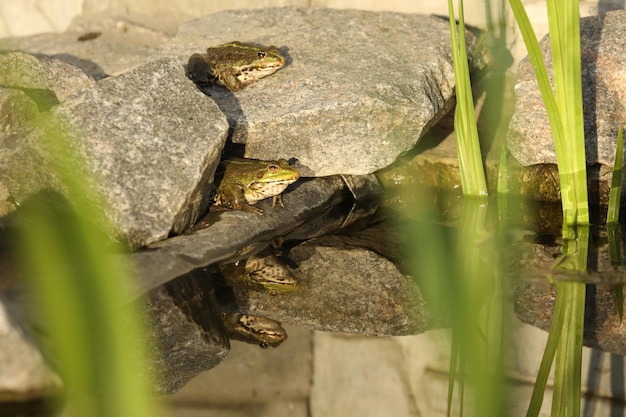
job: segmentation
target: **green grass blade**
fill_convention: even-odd
[[[564,141],[556,146],[562,187],[569,191],[563,198],[569,198],[576,209],[574,222],[570,220],[568,224],[589,224],[589,212],[587,194],[586,164],[584,134],[584,120],[582,102],[582,75],[580,49],[580,21],[578,0],[549,0],[547,4],[548,8],[548,20],[551,34],[550,38],[555,95],[562,122],[567,120],[567,125],[563,126],[564,135],[558,139]]]
[[[575,74],[576,70],[580,75],[580,41],[578,19],[575,24],[551,23],[551,41],[557,48],[553,55],[555,87],[560,94],[556,97],[551,86],[538,42],[530,21],[520,0],[509,0],[513,12],[528,51],[528,56],[533,67],[548,116],[558,161],[562,203],[564,215],[564,224],[588,224],[588,208],[586,187],[587,181],[584,154],[584,130],[582,130],[582,89],[580,77]],[[549,19],[571,19],[578,14],[577,0],[566,0],[564,6],[561,0],[550,5]],[[563,13],[558,13],[559,5],[566,9]],[[573,36],[561,41],[559,36]],[[567,117],[581,119],[573,121]],[[576,3],[576,7],[572,7],[572,3]],[[566,68],[558,68],[564,64]],[[569,132],[567,127],[573,127]],[[567,120],[568,124],[563,123]]]
[[[557,297],[552,318],[551,326],[538,373],[533,389],[530,403],[525,417],[538,417],[540,412],[543,401],[545,391],[550,372],[556,353],[564,322],[564,317],[565,299]]]
[[[563,311],[563,325],[556,354],[554,389],[552,408],[553,415],[580,415],[581,388],[582,345],[584,322],[585,300],[586,287],[584,283],[570,282],[559,282],[557,286],[557,300],[563,300],[565,307]],[[589,226],[580,226],[571,231],[563,231],[564,235],[574,235],[576,239],[564,239],[563,250],[565,261],[559,262],[558,267],[570,270],[583,271],[587,270],[587,265],[589,238]]]
[[[621,249],[619,227],[619,215],[622,191],[623,161],[624,148],[623,141],[623,127],[619,126],[618,137],[616,148],[616,153],[612,176],[607,215],[607,229],[611,264],[616,267],[621,265]],[[614,288],[616,309],[621,323],[623,320],[623,305],[624,301],[623,288],[623,284],[616,284]]]
[[[459,16],[458,31],[456,22],[454,18],[455,14],[452,0],[448,0],[449,17],[456,90],[457,104],[455,114],[455,128],[457,155],[459,162],[463,192],[465,195],[478,196],[487,196],[487,189],[481,153],[469,73],[469,68],[466,43],[463,4],[462,0],[458,1]]]
[[[451,350],[449,370],[448,392],[447,399],[447,417],[451,417],[453,396],[456,379],[457,371],[457,362],[459,349],[458,348],[458,336],[452,331]]]
[[[585,283],[564,282],[557,284],[559,296],[564,300],[565,307],[564,312],[564,326],[562,330],[556,357],[555,370],[554,390],[552,406],[552,416],[580,416],[581,390],[582,342],[584,319]]]
[[[607,216],[607,223],[617,223],[619,219],[620,202],[622,191],[623,161],[624,148],[623,143],[623,129],[620,125],[618,133],[618,137],[616,149],[616,153],[612,177]]]
[[[508,179],[508,166],[507,153],[506,146],[502,145],[500,154],[498,171],[497,190],[497,194],[506,194],[509,192]]]
[[[23,238],[24,256],[38,300],[37,315],[45,318],[44,325],[54,343],[53,350],[66,384],[74,392],[80,391],[98,396],[96,401],[83,401],[82,395],[69,397],[70,415],[113,417],[122,415],[153,416],[143,379],[148,375],[140,370],[139,328],[129,307],[120,306],[120,300],[126,299],[123,276],[110,276],[111,267],[118,272],[124,269],[111,265],[112,260],[106,256],[109,248],[102,245],[102,235],[89,223],[74,212],[67,202],[60,198],[52,198],[23,204],[22,212],[28,222]]]

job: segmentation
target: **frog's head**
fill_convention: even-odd
[[[246,173],[247,177],[245,180],[245,188],[244,192],[246,200],[251,204],[266,198],[280,195],[290,184],[298,180],[300,176],[299,172],[294,168],[290,166],[286,160],[282,159],[275,161],[255,161]]]
[[[229,43],[210,48],[207,51],[208,55],[225,66],[229,66],[235,71],[243,73],[254,73],[256,79],[264,77],[271,74],[281,68],[285,65],[285,59],[279,52],[275,46],[266,47],[234,41]]]
[[[289,165],[288,161],[282,159],[275,161],[257,161],[252,163],[255,169],[248,171],[250,178],[250,187],[254,188],[254,184],[261,186],[280,183],[281,184],[288,185],[299,179],[300,175],[298,171],[293,167]]]

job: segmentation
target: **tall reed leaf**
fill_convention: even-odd
[[[463,4],[462,0],[458,1],[459,16],[458,31],[454,16],[454,8],[452,0],[448,0],[449,17],[456,90],[456,97],[457,101],[454,121],[457,153],[459,164],[463,191],[464,195],[479,196],[487,196],[487,189],[481,153],[469,73],[468,59],[466,45]]]
[[[552,89],[537,39],[520,0],[509,0],[512,9],[523,36],[547,112],[557,156],[563,212],[563,255],[555,268],[585,271],[587,267],[589,210],[587,196],[586,162],[584,136],[584,120],[582,108],[582,80],[580,48],[580,26],[577,0],[547,0],[552,63],[555,95]],[[531,401],[527,417],[538,416],[549,371],[556,351],[554,391],[552,406],[552,416],[580,416],[582,343],[585,303],[585,283],[560,283],[557,287],[556,304],[549,336]]]
[[[511,6],[528,51],[528,55],[534,70],[546,109],[555,146],[559,172],[564,221],[567,224],[589,224],[589,212],[587,198],[587,186],[582,105],[582,88],[580,54],[580,37],[578,7],[578,0],[548,0],[548,16],[550,24],[554,82],[557,95],[554,94],[536,36],[520,0],[508,0]]]
[[[547,2],[553,67],[553,72],[557,106],[560,113],[564,132],[563,143],[557,145],[557,155],[560,174],[562,164],[566,171],[561,176],[562,199],[571,199],[576,211],[575,219],[568,219],[568,214],[564,213],[568,224],[589,224],[589,216],[584,131],[584,120],[582,98],[582,76],[580,46],[580,21],[578,0],[551,0]]]

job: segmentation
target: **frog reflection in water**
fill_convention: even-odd
[[[213,81],[225,86],[231,91],[238,91],[266,76],[271,75],[285,65],[285,59],[274,46],[264,47],[235,41],[230,43],[208,48],[206,54],[194,53],[189,59],[187,66],[187,76],[197,84],[203,85]]]
[[[263,210],[252,205],[266,198],[272,197],[272,207],[275,207],[277,203],[284,208],[281,194],[288,186],[299,179],[300,175],[296,169],[290,166],[286,160],[282,159],[275,161],[267,161],[240,159],[232,159],[224,162],[225,169],[223,178],[219,185],[212,210],[225,210],[230,209],[247,211],[263,215]]]
[[[226,331],[230,339],[237,340],[252,344],[256,344],[262,348],[272,347],[276,347],[287,339],[287,333],[279,322],[268,318],[234,312],[230,313],[222,313],[222,317]]]
[[[298,288],[298,283],[294,277],[283,263],[275,255],[271,254],[267,249],[258,254],[251,256],[247,259],[238,261],[234,263],[220,264],[219,268],[227,282],[234,287],[241,287],[266,292],[273,296],[294,291]]]

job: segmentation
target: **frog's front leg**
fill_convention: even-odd
[[[265,212],[261,209],[253,206],[248,203],[245,197],[244,190],[240,185],[232,183],[234,184],[225,184],[218,195],[216,202],[217,205],[232,209],[252,212],[261,215]]]
[[[272,208],[276,208],[275,207],[277,203],[283,208],[285,207],[283,202],[282,195],[283,194],[278,194],[280,195],[273,196],[272,201]]]
[[[237,76],[235,73],[229,72],[223,72],[219,78],[223,85],[227,87],[231,91],[235,92],[240,90],[246,86]]]

